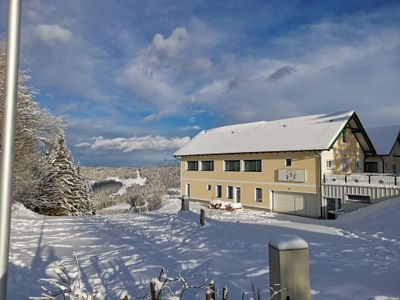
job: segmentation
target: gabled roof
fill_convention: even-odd
[[[177,151],[174,156],[213,154],[240,153],[269,152],[300,151],[327,150],[331,148],[340,133],[346,125],[351,120],[357,125],[359,132],[366,140],[363,147],[368,147],[368,152],[374,152],[373,147],[365,133],[359,120],[354,111],[329,114],[318,114],[292,118],[272,121],[264,121],[240,124],[221,127],[202,131],[196,136],[186,145]]]
[[[397,140],[400,136],[400,125],[395,126],[390,126],[370,128],[366,129],[367,133],[371,140],[375,148],[378,155],[389,155],[391,152]]]

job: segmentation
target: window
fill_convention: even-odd
[[[384,164],[384,169],[387,170],[388,170],[388,162],[385,161]]]
[[[292,159],[285,159],[285,166],[291,166],[292,164]]]
[[[326,198],[327,202],[327,210],[330,211],[337,211],[335,212],[342,210],[342,202],[340,198]]]
[[[187,164],[187,170],[190,171],[197,171],[198,169],[198,161],[188,161]]]
[[[356,168],[357,170],[361,170],[361,161],[357,160],[356,163]]]
[[[333,169],[334,167],[334,160],[326,160],[326,168],[329,169]]]
[[[214,171],[214,161],[202,161],[201,163],[202,167],[201,171]]]
[[[244,160],[244,171],[247,172],[261,172],[262,165],[261,160]]]
[[[216,198],[221,198],[222,196],[222,187],[221,185],[217,185],[216,188]]]
[[[368,195],[349,195],[351,194],[347,195],[347,202],[360,203],[371,203],[370,196]]]
[[[233,199],[233,186],[228,186],[227,189],[227,198],[229,199]]]
[[[347,129],[343,130],[342,137],[342,141],[343,143],[347,143],[347,137],[346,130]]]
[[[342,172],[347,172],[348,170],[349,165],[348,163],[348,159],[346,158],[344,158],[341,160],[342,164]]]
[[[211,185],[207,185],[207,190],[210,191],[211,191]]]
[[[258,202],[262,202],[262,189],[260,188],[256,188],[255,191],[255,201]]]
[[[377,173],[378,171],[378,163],[376,162],[366,162],[365,165],[365,172],[370,173]]]
[[[225,171],[240,171],[240,160],[226,160],[225,163]]]

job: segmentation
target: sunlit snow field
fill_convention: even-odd
[[[207,211],[207,225],[203,227],[198,226],[198,211],[203,205],[191,202],[191,212],[178,213],[180,204],[178,199],[165,200],[158,210],[140,214],[103,215],[86,217],[46,217],[20,210],[13,212],[8,299],[26,299],[30,296],[39,296],[42,292],[37,282],[41,278],[50,278],[55,265],[61,265],[69,269],[74,269],[73,252],[75,251],[80,262],[83,283],[99,291],[99,299],[118,299],[126,294],[133,300],[147,294],[149,281],[159,274],[161,267],[165,267],[171,276],[181,273],[190,284],[201,284],[208,280],[215,280],[219,288],[225,285],[229,288],[230,299],[240,299],[243,291],[251,292],[251,282],[263,291],[263,299],[268,299],[269,272],[268,265],[268,241],[280,234],[296,234],[305,239],[309,244],[312,299],[379,299],[383,296],[395,298],[400,296],[400,199],[386,201],[355,212],[343,215],[337,220],[319,220],[247,210],[238,213],[222,211]],[[183,299],[204,299],[204,291],[194,290],[187,293]],[[252,296],[248,293],[246,299]]]

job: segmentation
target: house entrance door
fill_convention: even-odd
[[[241,189],[240,187],[236,187],[236,203],[241,203]]]

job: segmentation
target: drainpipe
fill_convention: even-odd
[[[321,207],[321,216],[322,218],[326,218],[326,212],[325,214],[326,208],[326,204],[324,207],[323,203],[324,201],[322,193],[322,186],[323,180],[322,169],[322,165],[321,152],[315,152],[314,150],[315,155],[317,156],[319,160],[319,164],[318,173],[320,183],[319,184],[319,191]],[[324,208],[325,206],[325,210]]]
[[[385,171],[384,166],[384,161],[383,156],[380,156],[380,157],[382,161],[382,173],[386,173],[385,172],[384,169]]]

